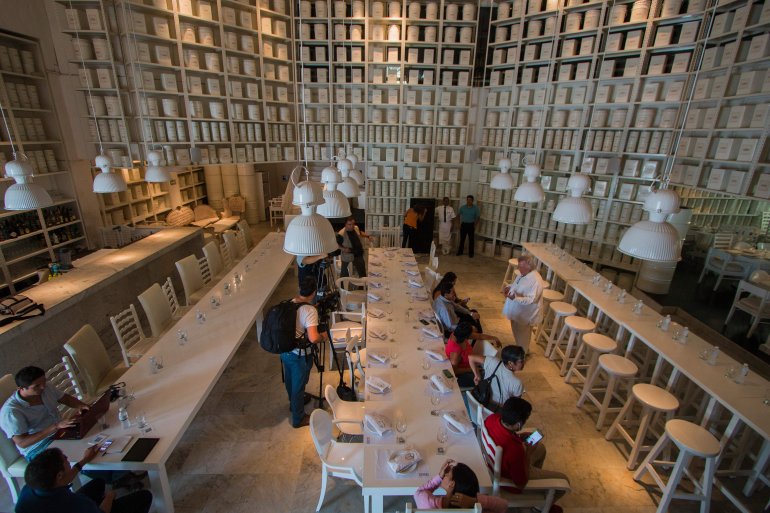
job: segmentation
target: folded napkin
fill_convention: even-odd
[[[443,411],[442,417],[446,420],[450,427],[450,429],[454,428],[458,432],[463,434],[467,433],[473,429],[471,422],[461,413],[453,411]]]
[[[414,267],[418,265],[416,262],[409,260],[411,261],[404,261],[401,263],[405,266]]]
[[[370,326],[368,328],[368,333],[370,337],[373,337],[378,339],[383,340],[387,338],[387,334],[385,330],[384,329]]]
[[[396,252],[402,249],[396,246],[392,246],[394,247],[388,247],[384,249],[387,251]]]
[[[373,288],[381,288],[383,287],[383,283],[379,281],[369,281],[368,285]]]
[[[415,291],[412,296],[415,300],[424,301],[428,301],[429,297],[427,292],[423,290],[418,290],[420,291]],[[425,319],[428,320],[430,319]]]
[[[371,266],[380,267],[382,266],[382,262],[378,260],[370,259],[369,263]]]
[[[419,271],[413,270],[406,270],[405,273],[410,276],[418,276],[420,275]]]
[[[387,363],[389,359],[389,357],[378,352],[373,351],[369,351],[368,354],[368,358],[374,360],[379,363]]]
[[[434,313],[432,310],[426,309],[418,312],[419,318],[425,320],[429,321],[434,319]]]
[[[393,258],[395,255],[396,254],[391,251],[387,251],[387,250],[383,253],[385,257],[389,258]]]
[[[370,271],[369,274],[370,277],[381,277],[383,273],[375,271]]]
[[[422,328],[423,333],[433,338],[443,338],[443,333],[442,333],[436,328],[432,326],[427,326]]]
[[[368,309],[368,314],[373,317],[376,318],[381,318],[385,317],[385,313],[383,310],[376,308],[373,307]]]
[[[381,394],[388,393],[386,392],[390,391],[391,385],[387,382],[380,378],[376,376],[370,375],[366,377],[366,383],[369,388],[371,392]]]
[[[389,456],[388,461],[388,465],[394,473],[405,473],[410,472],[415,469],[417,465],[422,459],[420,453],[415,449],[404,449],[402,450],[396,451]]]
[[[367,296],[370,301],[379,301],[383,298],[381,296],[373,292],[369,292],[368,291]]]
[[[443,361],[441,362],[448,360],[444,352],[441,348],[431,348],[425,350],[426,355],[437,361]]]
[[[412,288],[422,288],[423,286],[423,284],[421,282],[411,279],[408,280],[408,285]]]
[[[452,387],[451,385],[444,376],[438,374],[434,374],[430,376],[430,380],[433,385],[435,389],[442,393],[448,393],[452,391]],[[368,377],[367,380],[368,383]]]
[[[365,414],[364,419],[365,424],[368,428],[379,436],[382,436],[392,430],[392,424],[390,419],[380,413],[373,412]]]

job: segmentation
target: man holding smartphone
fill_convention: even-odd
[[[516,486],[515,492],[521,492],[527,484],[530,479],[559,478],[569,480],[565,474],[554,471],[546,470],[542,468],[546,455],[546,450],[544,445],[540,440],[543,436],[537,431],[540,436],[529,433],[519,433],[528,420],[532,410],[531,404],[526,400],[516,397],[507,399],[499,411],[487,417],[484,424],[488,433],[495,445],[499,445],[503,449],[501,476],[512,481]],[[548,513],[560,513],[564,510],[558,505],[553,505]],[[557,493],[557,499],[562,495]]]

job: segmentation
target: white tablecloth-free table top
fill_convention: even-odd
[[[148,352],[122,376],[121,380],[135,396],[135,400],[127,407],[132,420],[140,413],[144,413],[153,431],[141,435],[135,426],[124,431],[117,420],[117,403],[112,403],[106,419],[111,426],[103,431],[110,436],[157,437],[159,442],[143,462],[121,462],[124,453],[102,455],[85,467],[92,470],[114,469],[147,470],[149,475],[154,499],[154,511],[161,513],[172,513],[174,509],[165,463],[206,399],[255,321],[260,319],[263,308],[292,262],[294,257],[283,252],[283,234],[270,233],[213,287],[208,295],[164,334]],[[80,441],[57,442],[72,462],[80,459],[90,436]],[[164,368],[155,375],[150,372],[149,358],[153,356],[162,358]],[[187,330],[189,340],[184,346],[179,345],[178,329]],[[211,294],[221,298],[221,306],[215,310],[210,302]],[[206,322],[200,325],[195,318],[198,308],[206,315]],[[234,276],[235,272],[241,273],[242,283],[235,287]],[[227,281],[232,289],[231,295],[224,295],[224,285]],[[100,431],[98,424],[92,431],[93,436]]]
[[[465,407],[455,380],[453,392],[443,396],[441,405],[432,406],[429,382],[422,377],[447,369],[451,371],[450,362],[432,362],[429,370],[422,369],[425,347],[444,351],[443,340],[423,336],[418,314],[421,310],[431,310],[430,300],[421,301],[410,297],[418,291],[429,295],[431,291],[409,287],[408,278],[421,281],[421,277],[406,276],[405,270],[418,270],[413,257],[411,249],[387,252],[381,248],[370,249],[368,270],[382,273],[382,277],[370,278],[385,284],[389,289],[369,289],[383,297],[382,301],[368,301],[367,311],[377,308],[386,312],[386,317],[379,319],[369,317],[367,321],[367,350],[390,354],[391,347],[397,350],[396,367],[375,364],[370,356],[367,374],[379,376],[392,384],[392,391],[381,397],[366,390],[365,410],[379,412],[391,418],[395,422],[396,415],[405,415],[408,427],[404,435],[405,445],[398,444],[396,438],[400,433],[394,432],[382,438],[365,431],[363,491],[366,500],[372,500],[372,513],[382,513],[384,496],[397,495],[412,495],[416,489],[437,474],[445,460],[449,458],[466,464],[475,471],[482,488],[491,486],[491,480],[473,430],[463,436],[450,432],[444,455],[438,454],[437,432],[439,427],[446,424],[442,417],[431,415],[431,410],[453,410],[465,414]],[[423,460],[414,472],[399,477],[389,470],[385,461],[390,452],[410,446],[419,451]],[[387,340],[379,340],[372,336],[370,329],[384,329],[388,334]],[[381,266],[372,266],[372,260],[382,262]]]

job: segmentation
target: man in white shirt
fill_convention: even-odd
[[[290,400],[291,418],[291,423],[294,429],[309,425],[309,416],[304,412],[305,396],[305,389],[313,363],[312,347],[306,348],[298,348],[288,352],[281,353],[280,358],[283,365],[285,386]],[[298,295],[293,298],[292,302],[300,305],[296,311],[296,338],[305,337],[310,344],[317,344],[323,341],[326,336],[318,331],[319,317],[316,308],[311,304],[316,294],[316,280],[310,277],[306,277],[301,284]]]
[[[520,273],[511,285],[504,287],[503,292],[506,298],[503,310],[503,315],[510,320],[512,331],[516,345],[520,346],[525,352],[529,352],[529,347],[532,327],[539,323],[542,309],[542,301],[543,281],[538,272],[533,272],[533,263],[531,255],[521,255],[518,259],[518,269]]]
[[[469,362],[473,371],[475,384],[494,375],[491,385],[492,393],[492,402],[491,409],[496,409],[511,397],[519,397],[523,394],[524,390],[521,380],[514,375],[515,372],[520,371],[524,368],[526,354],[521,347],[514,345],[509,345],[502,348],[500,358],[473,354],[469,356]],[[480,370],[483,369],[483,376]]]
[[[443,255],[448,255],[451,249],[450,246],[451,235],[456,215],[448,197],[444,197],[441,205],[436,210],[439,222],[438,234],[439,238],[439,243]]]

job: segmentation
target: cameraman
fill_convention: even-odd
[[[313,363],[313,353],[316,349],[316,344],[325,340],[327,336],[319,331],[319,317],[316,308],[311,304],[316,297],[317,283],[314,277],[306,276],[301,283],[298,295],[293,298],[292,302],[300,305],[296,311],[296,323],[295,334],[297,338],[303,338],[309,343],[308,347],[298,348],[280,355],[284,372],[285,386],[290,400],[291,418],[291,423],[294,429],[309,425],[309,416],[304,412],[305,396],[305,389]]]

